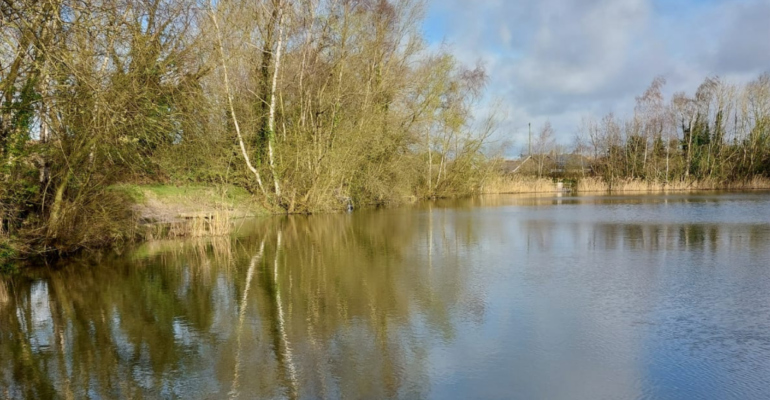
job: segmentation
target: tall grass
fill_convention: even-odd
[[[526,193],[532,193],[551,192],[555,191],[556,186],[552,180],[548,178],[541,178],[517,175],[504,175],[489,180],[480,191],[484,194],[503,194]]]
[[[177,238],[194,238],[226,236],[232,234],[234,225],[231,211],[223,209],[202,213],[181,215],[172,222],[155,223],[145,225],[141,237],[145,240],[174,239]]]
[[[225,236],[231,234],[233,225],[230,211],[226,210],[218,210],[213,212],[207,213],[203,216],[193,216],[188,224],[185,225],[185,230],[181,231],[186,237]]]
[[[683,181],[679,180],[664,182],[650,181],[639,179],[618,179],[609,183],[600,177],[587,177],[577,179],[575,184],[570,188],[576,191],[585,193],[590,192],[616,193],[631,192],[646,192],[651,193],[658,192],[681,191],[726,190],[745,190],[770,189],[770,179],[762,177],[755,177],[749,180],[743,181],[725,182],[712,179],[707,179]],[[490,179],[481,190],[483,194],[547,193],[556,191],[556,185],[551,178],[538,178],[533,176],[519,175],[504,175]]]
[[[603,179],[594,177],[579,179],[575,188],[577,192],[609,192],[613,193],[628,192],[658,192],[681,191],[724,190],[743,190],[770,189],[770,179],[762,177],[756,177],[746,181],[722,182],[712,179],[705,179],[699,180],[662,182],[648,181],[637,179],[623,179],[614,181],[611,185]]]

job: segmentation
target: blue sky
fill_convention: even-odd
[[[770,70],[770,0],[429,0],[424,30],[432,48],[447,45],[460,61],[470,66],[480,61],[486,66],[490,79],[485,100],[478,110],[481,115],[493,99],[500,100],[505,116],[497,136],[512,140],[513,146],[509,154],[516,154],[526,142],[527,122],[532,122],[534,130],[548,120],[552,123],[560,143],[571,144],[583,116],[601,116],[612,111],[621,116],[632,113],[635,97],[641,94],[657,75],[667,80],[665,91],[668,95],[681,91],[692,93],[707,76],[717,76],[732,83],[742,83]]]

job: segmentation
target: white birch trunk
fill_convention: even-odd
[[[697,113],[693,113],[690,122],[689,126],[688,149],[686,157],[686,161],[687,163],[685,171],[685,180],[686,182],[689,178],[691,166],[692,154],[693,149],[692,148],[692,141],[693,135],[694,125],[696,118]]]
[[[230,86],[228,73],[220,29],[216,17],[213,7],[210,2],[209,7],[209,13],[215,28],[217,36],[217,44],[223,70],[224,81],[226,94],[231,115],[238,139],[240,148],[248,169],[254,174],[259,187],[263,194],[267,197],[267,193],[263,185],[259,172],[252,164],[248,155],[233,104],[233,98]]]
[[[275,132],[275,117],[276,101],[277,81],[280,69],[280,65],[282,52],[283,32],[283,5],[279,3],[279,8],[278,29],[278,36],[274,70],[272,80],[271,96],[268,123],[268,151],[269,165],[273,179],[276,196],[280,202],[281,194],[279,179],[275,171],[275,166],[273,144]]]

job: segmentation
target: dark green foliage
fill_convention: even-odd
[[[15,261],[18,256],[17,250],[11,245],[10,241],[5,241],[0,237],[0,273],[10,273],[15,271],[16,269]]]

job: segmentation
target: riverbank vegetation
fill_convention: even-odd
[[[464,194],[476,191],[490,169],[482,150],[493,124],[474,120],[470,110],[481,94],[487,77],[482,67],[463,68],[447,50],[427,48],[420,30],[424,7],[420,1],[293,1],[219,2],[170,0],[120,1],[23,0],[0,3],[0,55],[0,239],[5,249],[12,240],[61,251],[133,239],[137,218],[131,191],[114,189],[134,185],[233,187],[246,192],[264,211],[298,213],[399,202],[405,199]]]
[[[767,74],[742,87],[709,77],[692,97],[679,93],[667,102],[663,95],[664,80],[658,78],[638,100],[632,116],[624,120],[611,114],[599,120],[585,119],[573,147],[557,144],[552,126],[543,125],[520,169],[501,174],[502,161],[485,150],[495,127],[495,116],[473,117],[487,79],[483,66],[465,67],[445,48],[427,47],[421,28],[425,4],[418,0],[309,1],[271,0],[244,2],[161,0],[19,0],[0,3],[0,256],[10,258],[33,249],[62,252],[149,237],[138,225],[216,211],[225,219],[262,213],[306,213],[486,192],[527,191],[549,190],[548,179],[572,179],[578,189],[617,190],[634,187],[717,187],[764,186],[770,170],[770,78]],[[199,223],[195,235],[213,224]]]
[[[707,78],[692,96],[677,92],[667,103],[662,93],[663,78],[656,79],[643,95],[637,98],[637,104],[633,116],[625,121],[610,114],[598,121],[590,119],[584,121],[579,142],[579,150],[593,159],[592,168],[609,183],[619,179],[636,179],[657,183],[688,182],[713,182],[720,183],[749,182],[760,176],[770,176],[770,74],[766,74],[744,85],[735,85],[716,78]]]
[[[630,118],[621,118],[611,113],[600,119],[586,117],[579,128],[572,148],[557,144],[550,124],[545,124],[534,137],[532,154],[524,155],[521,160],[509,166],[509,174],[494,186],[519,191],[539,191],[544,178],[569,181],[578,192],[597,191],[607,192],[770,188],[770,81],[770,74],[765,74],[743,85],[733,84],[715,77],[706,79],[692,96],[677,92],[667,101],[663,92],[665,80],[657,77],[643,94],[636,99],[636,105]]]

